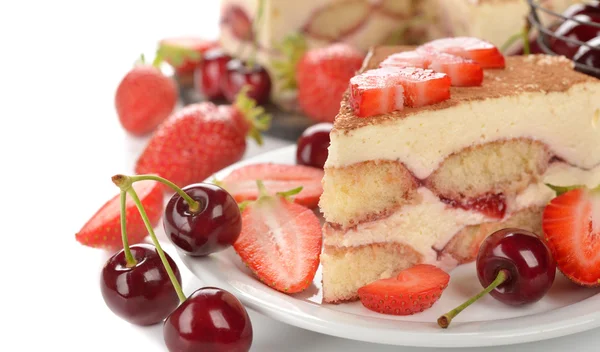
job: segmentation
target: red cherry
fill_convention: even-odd
[[[208,287],[197,290],[166,319],[163,329],[164,340],[169,351],[174,352],[214,351],[233,352],[248,352],[252,343],[252,337],[253,331],[251,322],[246,310],[237,298],[229,292],[217,288]]]
[[[227,73],[222,83],[221,89],[226,99],[230,102],[234,102],[237,95],[244,86],[249,85],[248,96],[254,100],[260,105],[264,104],[268,100],[271,87],[271,81],[269,76],[264,68],[256,64],[250,66],[237,59],[233,59],[227,63]]]
[[[232,245],[237,239],[241,231],[241,216],[237,203],[229,193],[216,185],[203,183],[184,186],[183,191],[199,203],[200,209],[196,212],[191,212],[187,203],[177,192],[173,195],[166,206],[163,224],[165,232],[172,242],[186,254],[194,256],[204,256],[224,249]]]
[[[587,66],[586,68],[578,67],[577,66],[577,70],[589,74],[598,78],[600,78],[600,36],[599,36],[587,42],[586,41],[587,46],[581,46],[573,58],[574,61],[580,64]],[[587,68],[594,68],[597,70],[595,71]]]
[[[194,81],[196,89],[203,96],[210,100],[218,99],[223,97],[221,89],[222,82],[224,81],[226,73],[226,65],[232,59],[220,48],[214,48],[205,52],[202,60],[198,66],[194,74]]]
[[[320,123],[309,127],[302,133],[297,142],[296,164],[311,166],[319,168],[323,168],[328,156],[328,149],[330,142],[330,133],[334,125],[330,123]]]
[[[130,323],[138,325],[151,325],[163,321],[179,304],[178,296],[162,263],[155,247],[145,244],[137,244],[130,247],[133,256],[136,262],[135,266],[128,266],[123,249],[108,259],[102,270],[100,283],[102,295],[106,304],[114,313]],[[165,253],[168,261],[178,281],[181,282],[180,273],[175,263],[169,255]]]
[[[559,26],[553,34],[558,35],[571,39],[585,42],[595,37],[600,36],[600,27],[595,27],[591,25],[577,22],[573,20],[567,20]],[[568,42],[558,38],[550,37],[550,47],[554,53],[572,58],[577,51],[580,45],[575,43]],[[580,21],[600,24],[600,15],[586,15],[581,14],[571,17]]]
[[[554,282],[556,270],[556,264],[549,249],[543,239],[531,232],[515,228],[507,228],[496,231],[486,238],[479,249],[476,265],[479,281],[485,288],[481,293],[473,297],[460,306],[440,317],[437,324],[446,329],[455,316],[484,295],[488,293],[501,302],[511,305],[522,305],[537,302],[546,294]]]
[[[568,7],[562,14],[564,16],[569,18],[580,14],[587,15],[600,15],[600,1],[591,1],[588,3],[584,3],[574,4]]]

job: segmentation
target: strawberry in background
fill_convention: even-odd
[[[179,37],[171,37],[163,39],[159,42],[158,54],[163,57],[165,62],[172,66],[178,76],[193,74],[194,71],[201,61],[205,52],[213,48],[219,47],[218,41],[212,40],[208,40],[197,37],[189,36],[183,36]]]

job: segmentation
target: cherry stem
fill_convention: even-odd
[[[453,318],[455,317],[466,308],[479,299],[490,292],[503,283],[510,277],[510,273],[505,269],[501,269],[498,273],[495,279],[492,283],[482,291],[465,302],[459,306],[438,318],[437,322],[440,327],[444,328],[448,328]]]
[[[152,226],[150,222],[143,206],[133,187],[129,187],[127,191],[134,201],[143,220],[146,227],[155,246],[161,260],[165,268],[173,286],[179,298],[180,302],[184,302],[186,298],[182,290],[181,286],[176,277],[171,267],[159,242],[155,234]]]
[[[200,203],[193,199],[178,186],[172,182],[166,179],[156,175],[137,175],[133,176],[117,175],[113,176],[113,181],[118,186],[131,184],[138,181],[149,180],[160,182],[170,187],[184,199],[188,205],[189,211],[193,214],[200,212]]]
[[[120,214],[120,218],[122,239],[124,252],[125,253],[126,263],[128,267],[134,267],[137,263],[131,252],[128,242],[127,232],[126,227],[126,198],[127,192],[121,189],[120,196],[120,207],[121,205]]]

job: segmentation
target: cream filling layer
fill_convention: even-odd
[[[419,179],[426,179],[450,155],[471,146],[501,140],[517,138],[528,138],[538,140],[549,146],[554,154],[579,167],[589,169],[600,164],[600,82],[592,84],[579,84],[562,93],[528,93],[481,101],[463,102],[456,106],[446,109],[426,111],[402,118],[345,132],[332,131],[328,159],[324,167],[342,167],[369,160],[399,160]]]
[[[324,234],[324,242],[325,246],[352,247],[376,243],[395,242],[408,245],[423,256],[424,262],[431,263],[438,262],[436,249],[441,249],[465,226],[480,224],[484,222],[498,220],[489,218],[478,212],[465,210],[451,207],[440,201],[438,197],[425,187],[421,187],[417,190],[421,198],[419,203],[405,206],[386,218],[370,222],[361,223],[357,226],[346,231],[327,228]],[[600,165],[591,170],[583,170],[564,163],[555,162],[550,165],[541,182],[531,185],[507,205],[507,217],[519,210],[534,206],[543,206],[555,195],[544,183],[564,186],[579,184],[583,184],[589,187],[594,187],[600,183]]]

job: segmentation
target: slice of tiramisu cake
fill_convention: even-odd
[[[475,39],[448,39],[418,48],[396,47],[378,47],[370,51],[360,75],[353,79],[334,124],[323,183],[324,192],[319,203],[326,221],[324,228],[324,248],[322,256],[324,301],[333,303],[357,299],[357,289],[377,279],[390,277],[417,263],[432,263],[448,270],[461,263],[472,261],[483,238],[499,228],[515,226],[540,233],[541,210],[554,193],[545,184],[564,185],[585,184],[592,187],[600,183],[600,80],[574,71],[570,61],[562,57],[539,55],[502,58],[492,45],[478,47]],[[473,67],[475,61],[483,70],[483,79],[477,78],[482,73]]]

